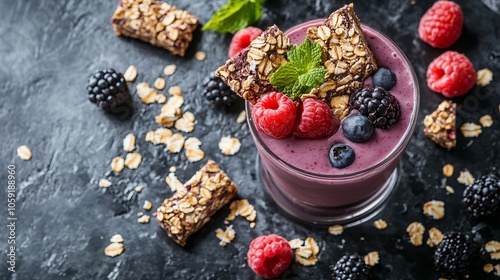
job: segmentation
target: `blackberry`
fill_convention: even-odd
[[[346,254],[334,265],[333,270],[333,279],[338,280],[364,280],[368,279],[369,267],[365,263],[362,257],[357,254]]]
[[[356,92],[356,93],[351,96],[350,105],[368,118],[374,125],[376,127],[384,129],[388,129],[394,125],[400,118],[400,107],[396,98],[389,92],[380,87],[373,88],[375,89],[366,88]]]
[[[87,82],[88,99],[93,103],[94,103],[106,112],[111,112],[115,108],[130,100],[130,95],[129,90],[122,74],[112,69],[105,69],[94,72]]]
[[[444,234],[443,240],[437,245],[434,255],[434,264],[440,276],[452,279],[462,275],[466,275],[475,254],[476,246],[471,236],[463,233],[451,232]]]
[[[207,100],[216,106],[221,107],[229,107],[238,97],[235,92],[232,91],[229,86],[213,73],[210,76],[206,77],[202,84],[204,89],[203,94]]]
[[[488,176],[483,176],[475,180],[473,184],[472,184],[466,188],[463,194],[464,197],[463,200],[466,206],[466,207],[473,217],[478,218],[490,216],[497,213],[500,209],[500,182],[497,178],[492,175]]]

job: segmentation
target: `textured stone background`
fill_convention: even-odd
[[[405,229],[410,222],[420,221],[428,228],[436,226],[443,231],[455,230],[473,233],[477,241],[500,240],[500,222],[469,220],[461,202],[461,193],[464,187],[456,182],[459,171],[467,168],[476,176],[490,173],[499,174],[500,100],[500,16],[478,1],[459,1],[465,13],[465,27],[462,37],[451,49],[465,53],[478,69],[489,68],[494,72],[496,82],[483,89],[474,88],[467,96],[454,99],[458,104],[458,126],[465,122],[477,122],[483,114],[493,115],[494,127],[486,128],[478,139],[465,139],[458,133],[458,146],[453,152],[447,152],[433,145],[422,133],[421,119],[436,107],[443,98],[429,90],[425,84],[425,71],[430,61],[443,52],[420,42],[416,32],[419,18],[434,1],[418,0],[415,6],[408,0],[373,1],[355,1],[356,10],[363,22],[382,30],[401,47],[412,63],[421,83],[421,104],[419,122],[413,139],[401,163],[398,186],[384,211],[377,216],[390,222],[386,231],[375,230],[371,221],[349,229],[341,236],[330,236],[324,228],[312,228],[289,219],[265,196],[257,180],[254,167],[256,150],[246,125],[236,124],[235,119],[243,103],[228,111],[212,110],[201,95],[201,80],[225,61],[231,36],[199,31],[186,58],[172,56],[166,51],[135,40],[115,37],[109,21],[118,1],[67,1],[57,0],[35,1],[0,1],[0,157],[1,161],[0,184],[6,186],[6,166],[13,163],[17,169],[17,274],[6,272],[6,187],[1,188],[1,259],[0,279],[255,279],[244,258],[250,241],[260,234],[276,233],[288,238],[312,236],[320,242],[321,251],[317,265],[308,268],[293,264],[281,279],[330,279],[329,265],[335,263],[346,251],[364,254],[374,250],[380,251],[381,263],[372,269],[373,279],[438,279],[432,267],[432,249],[427,246],[414,247],[407,241]],[[137,214],[146,198],[156,207],[171,193],[164,181],[170,166],[177,166],[179,180],[185,181],[210,158],[216,160],[240,187],[239,197],[248,199],[256,206],[258,213],[256,229],[249,229],[248,222],[240,218],[233,222],[237,235],[235,241],[225,248],[220,247],[214,233],[228,213],[227,207],[219,213],[182,248],[170,240],[154,220],[145,225],[137,223]],[[173,155],[143,140],[146,132],[157,128],[154,118],[161,105],[144,105],[134,96],[134,111],[130,118],[123,120],[105,115],[86,100],[85,84],[90,73],[97,69],[111,67],[123,72],[132,63],[140,71],[136,83],[130,84],[131,90],[140,81],[152,83],[162,72],[164,65],[172,63],[178,64],[178,72],[166,79],[168,86],[177,85],[182,87],[186,101],[183,109],[195,113],[197,124],[192,135],[202,139],[206,158],[201,162],[186,165],[184,153]],[[300,1],[272,0],[265,4],[265,15],[256,25],[263,28],[275,23],[284,30],[307,20],[325,17],[347,1]],[[121,143],[124,136],[132,132],[138,136],[137,149],[144,157],[138,171],[126,170],[118,176],[109,171],[111,158],[124,154]],[[204,23],[225,1],[178,1],[171,3],[197,14]],[[423,203],[432,199],[444,200],[447,214],[443,220],[435,221],[424,216],[421,210]],[[242,140],[242,149],[235,157],[225,157],[218,151],[217,142],[227,134]],[[124,237],[125,252],[117,258],[106,257],[102,251],[109,243],[109,238],[117,232]],[[481,271],[488,258],[484,256],[474,264],[470,279],[499,279]],[[34,154],[31,161],[21,161],[16,154],[16,147],[27,144]],[[447,163],[453,163],[456,171],[452,178],[444,179],[440,169]],[[99,188],[96,183],[105,176],[114,184],[106,189]],[[197,61],[192,56],[197,49],[207,53],[206,61]],[[447,183],[456,189],[456,195],[446,195],[444,187]],[[133,189],[138,185],[145,186],[139,195]]]

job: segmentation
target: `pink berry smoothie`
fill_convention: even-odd
[[[247,103],[247,115],[250,127],[260,158],[260,170],[264,183],[274,200],[289,213],[301,219],[316,222],[349,222],[362,214],[364,215],[386,198],[394,186],[396,174],[395,170],[410,140],[416,124],[419,101],[418,81],[408,60],[398,47],[387,37],[375,29],[362,24],[363,31],[379,67],[388,68],[396,74],[397,83],[390,91],[400,103],[401,113],[400,119],[390,130],[375,129],[374,135],[366,143],[354,143],[344,138],[341,129],[329,138],[314,140],[297,139],[291,136],[284,139],[276,139],[255,128],[250,113],[251,105]],[[333,168],[328,157],[328,149],[337,142],[346,143],[354,149],[356,157],[352,165],[342,169]],[[318,19],[297,26],[285,32],[294,44],[300,44],[304,39],[308,27],[321,25],[324,20]],[[371,87],[371,77],[365,81],[364,87]]]

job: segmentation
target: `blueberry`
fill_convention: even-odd
[[[357,115],[352,115],[345,118],[342,123],[342,130],[345,137],[349,140],[356,143],[363,143],[367,141],[373,135],[374,129],[373,125],[366,116],[359,114],[355,114]]]
[[[381,87],[388,91],[393,88],[396,83],[396,77],[394,73],[390,70],[386,68],[379,68],[372,78],[374,87]]]
[[[329,158],[332,165],[336,168],[344,168],[350,165],[354,162],[355,158],[355,153],[353,149],[349,146],[345,144],[341,143],[337,143],[332,146],[329,150]]]

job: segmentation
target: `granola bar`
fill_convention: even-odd
[[[214,73],[230,86],[233,91],[243,98],[254,104],[261,95],[271,90],[270,78],[272,73],[283,64],[288,61],[286,55],[292,45],[289,39],[275,24],[263,32],[259,37],[252,41],[248,47],[243,50],[235,57],[227,60],[226,64],[218,68]]]
[[[185,52],[189,45],[192,39],[192,34],[197,27],[199,21],[197,17],[183,10],[177,8],[161,1],[143,0],[122,0],[113,15],[111,21],[116,34],[139,39],[156,46],[164,48],[176,55],[184,56]]]
[[[429,137],[433,141],[442,147],[450,150],[456,146],[456,104],[451,101],[444,100],[438,107],[434,112],[424,118],[424,131],[425,135]]]
[[[180,245],[184,246],[188,237],[197,231],[210,220],[211,216],[231,200],[237,194],[237,187],[231,180],[219,167],[214,161],[209,160],[206,165],[195,174],[182,188],[178,188],[173,196],[165,200],[161,206],[157,209],[156,218],[161,227],[165,229],[170,238]]]
[[[347,115],[348,111],[346,102],[349,96],[362,86],[364,79],[369,76],[377,70],[377,65],[374,56],[367,43],[360,25],[360,21],[353,9],[353,3],[343,7],[334,12],[324,21],[323,25],[316,27],[310,27],[307,31],[307,37],[321,45],[325,54],[325,58],[324,65],[327,71],[327,75],[324,83],[307,94],[302,96],[303,99],[311,97],[318,98],[326,101],[333,110],[336,115],[341,119]]]

